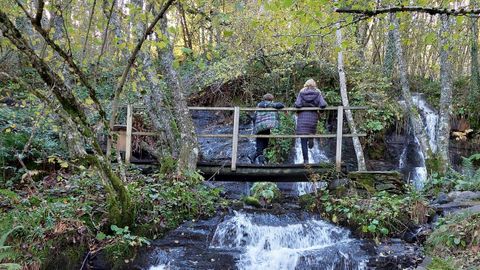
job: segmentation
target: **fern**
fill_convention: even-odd
[[[480,160],[480,153],[472,155],[468,158],[463,158],[462,163],[463,177],[458,182],[456,186],[456,190],[471,190],[473,191],[480,190],[480,169],[475,169],[474,161]]]
[[[5,243],[9,235],[14,231],[18,229],[22,228],[22,226],[17,226],[3,234],[0,238],[0,261],[2,261],[6,259],[11,259],[15,258],[16,254],[11,250],[11,246],[6,246]],[[0,263],[0,269],[14,270],[21,269],[22,269],[22,266],[18,264],[14,263]]]

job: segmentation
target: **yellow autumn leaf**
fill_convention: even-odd
[[[94,104],[94,102],[91,98],[87,98],[86,100],[85,98],[85,103],[86,105],[90,105]]]
[[[66,161],[62,161],[60,164],[61,167],[63,168],[67,168],[68,167],[68,163]]]

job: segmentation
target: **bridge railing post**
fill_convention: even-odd
[[[343,127],[343,106],[339,106],[337,109],[337,122],[336,143],[336,160],[335,158],[336,171],[339,172],[341,171],[342,155],[342,147]]]
[[[233,125],[232,144],[232,150],[231,165],[231,169],[232,171],[236,171],[237,152],[238,148],[239,130],[239,128],[240,108],[236,106],[235,108],[234,106],[234,120]]]
[[[127,107],[126,127],[126,132],[125,151],[125,163],[127,164],[131,163],[130,162],[132,150],[131,144],[132,146],[132,139],[133,119],[133,109],[131,104],[128,104]]]

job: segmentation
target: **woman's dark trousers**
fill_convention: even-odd
[[[314,144],[313,138],[300,138],[301,140],[302,155],[303,157],[304,163],[308,163],[309,162],[308,155],[308,148],[313,148]],[[307,149],[307,145],[308,143],[308,147]]]

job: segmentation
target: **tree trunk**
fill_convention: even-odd
[[[401,87],[401,95],[405,102],[405,106],[407,117],[412,128],[415,136],[419,141],[421,148],[425,158],[429,159],[432,155],[428,140],[422,120],[420,115],[413,105],[412,97],[410,91],[407,73],[407,66],[403,55],[403,51],[401,43],[401,39],[399,31],[399,24],[398,20],[394,14],[390,18],[394,27],[393,31],[393,35],[394,39],[398,65]]]
[[[160,60],[159,67],[161,72],[164,76],[167,86],[172,91],[173,103],[173,111],[180,138],[179,153],[177,167],[177,173],[180,173],[184,170],[193,170],[196,168],[196,164],[199,152],[193,122],[188,108],[187,101],[184,95],[184,90],[182,86],[177,73],[173,66],[174,57],[173,56],[172,46],[170,43],[165,48],[160,50],[159,55]],[[164,17],[161,22],[161,27],[163,34],[168,37],[167,25],[167,21]]]
[[[349,102],[347,93],[346,78],[343,65],[343,53],[341,48],[342,44],[342,35],[339,22],[337,24],[336,37],[337,47],[339,48],[338,57],[338,69],[340,81],[340,90],[342,101],[343,106],[349,106]],[[352,137],[354,147],[357,159],[358,171],[366,171],[366,166],[362,146],[358,137]],[[346,119],[352,134],[356,134],[357,132],[356,126],[353,117],[351,110],[345,110]]]
[[[439,33],[440,61],[441,96],[440,97],[438,126],[437,133],[437,144],[438,148],[437,153],[438,159],[440,163],[438,168],[441,173],[445,173],[450,163],[449,160],[449,148],[450,126],[450,116],[452,109],[452,76],[451,63],[449,57],[451,50],[451,44],[448,37],[450,34],[450,26],[449,17],[446,15],[441,15],[441,25]]]
[[[471,84],[469,96],[470,105],[471,109],[479,105],[477,104],[480,91],[480,79],[478,57],[478,37],[479,33],[478,26],[478,17],[471,17],[471,45],[470,49],[471,59]],[[475,9],[477,6],[477,0],[471,2]]]
[[[18,30],[11,22],[8,18],[6,14],[0,11],[0,28],[2,35],[8,39],[18,50],[24,54],[43,80],[50,88],[61,107],[75,124],[76,128],[83,137],[91,143],[94,153],[85,157],[91,164],[101,171],[105,184],[104,186],[108,194],[109,206],[110,222],[122,226],[132,224],[135,217],[129,193],[124,184],[119,177],[115,175],[110,165],[106,161],[99,143],[95,135],[93,126],[89,121],[86,115],[86,109],[82,107],[70,88],[64,82],[57,73],[52,70],[43,59],[38,56]]]
[[[383,70],[384,74],[387,78],[392,79],[393,72],[395,63],[395,46],[394,33],[393,29],[389,29],[388,31],[386,44],[385,55],[383,65]],[[394,16],[393,14],[390,14],[389,17]],[[392,20],[390,17],[390,21]]]
[[[156,157],[160,164],[164,164],[165,159],[171,159],[175,156],[178,156],[177,149],[178,151],[179,142],[174,133],[173,127],[174,119],[172,112],[172,107],[169,103],[170,98],[166,96],[166,87],[160,83],[160,79],[152,63],[151,54],[143,51],[138,52],[138,60],[143,62],[142,73],[146,80],[140,80],[140,86],[148,92],[144,96],[144,103],[147,107],[147,111],[155,131],[160,134],[157,138],[155,148],[149,145],[144,145],[144,147],[148,147],[147,151],[151,153]],[[137,33],[141,34],[145,32],[146,26],[141,19],[137,19]],[[143,8],[143,0],[136,0],[132,2],[138,7]],[[147,4],[145,12],[150,12],[151,6]],[[148,52],[153,48],[149,48]]]

